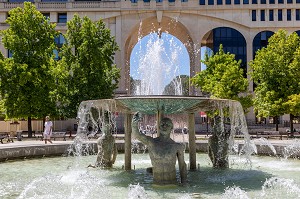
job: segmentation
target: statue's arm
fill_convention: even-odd
[[[186,164],[184,160],[184,148],[182,145],[179,150],[177,152],[178,161],[180,173],[181,183],[186,183],[187,179],[187,168]]]
[[[148,145],[149,139],[150,137],[147,136],[139,131],[138,125],[138,121],[139,122],[141,118],[140,119],[140,115],[139,113],[135,113],[133,116],[132,121],[132,125],[131,123],[132,128],[132,132],[133,136],[143,143],[143,144]]]

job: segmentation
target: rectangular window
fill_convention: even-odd
[[[261,4],[266,4],[266,0],[261,0]]]
[[[275,4],[275,0],[269,0],[269,4]]]
[[[60,57],[59,56],[60,50],[64,43],[65,43],[65,39],[63,35],[61,34],[58,35],[60,36],[55,37],[55,42],[57,47],[58,48],[53,51],[53,52],[55,56],[54,58],[55,60],[59,60],[62,58]]]
[[[60,60],[59,54],[58,50],[54,49],[56,50],[53,50],[53,52],[55,56],[54,55],[54,60]]]
[[[63,46],[62,45],[65,43],[65,39],[63,35],[61,34],[57,37],[55,37],[55,42],[56,44],[59,48]]]
[[[234,4],[238,4],[236,5],[240,4],[240,0],[234,0]]]
[[[252,4],[257,4],[257,0],[252,0]]]
[[[217,5],[222,5],[223,4],[223,0],[217,0]]]
[[[287,9],[287,21],[291,21],[291,9]]]
[[[260,13],[261,17],[260,15],[260,20],[263,21],[265,21],[265,10],[261,10]]]
[[[293,2],[293,0],[287,0],[287,4],[292,4]]]
[[[15,3],[23,3],[25,1],[23,0],[8,0],[8,2]],[[28,0],[28,2],[34,2],[34,0]]]
[[[282,21],[283,17],[282,19],[282,9],[278,9],[278,21]]]
[[[274,21],[274,11],[273,10],[269,10],[269,21]]]
[[[214,0],[208,0],[208,5],[214,5]]]
[[[40,0],[43,2],[59,2],[57,1],[62,2],[67,2],[69,0]]]
[[[256,21],[256,10],[252,10],[252,21]]]
[[[300,0],[296,0],[296,3],[299,4],[300,2]]]
[[[300,9],[296,9],[296,20],[299,21],[300,19]]]
[[[200,5],[205,5],[205,0],[200,0],[199,4],[200,2]]]
[[[50,19],[50,13],[42,13],[44,17],[47,17],[45,18]]]
[[[8,49],[8,58],[11,58],[13,56],[13,52],[12,51]]]
[[[67,13],[58,13],[58,23],[66,23],[67,21]]]
[[[278,0],[278,4],[284,4],[284,0]]]
[[[225,0],[225,4],[227,5],[231,5],[231,0]]]
[[[243,4],[249,4],[249,0],[243,0]]]

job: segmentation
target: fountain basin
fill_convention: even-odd
[[[157,188],[152,186],[152,177],[146,172],[145,168],[149,167],[151,164],[148,154],[133,154],[132,157],[135,170],[126,173],[122,168],[124,163],[122,154],[118,156],[113,169],[105,170],[90,168],[86,167],[89,162],[93,162],[96,156],[72,157],[63,157],[47,158],[18,161],[10,161],[0,165],[0,170],[5,171],[0,179],[0,197],[8,199],[17,198],[23,199],[28,198],[110,198],[114,199],[123,198],[160,198],[206,198],[210,199],[215,198],[273,198],[271,199],[287,198],[291,199],[296,198],[300,195],[300,163],[298,160],[290,159],[282,161],[280,158],[262,157],[253,157],[253,164],[251,169],[240,158],[230,156],[230,162],[232,162],[230,169],[224,170],[213,169],[206,154],[197,154],[197,158],[200,163],[200,169],[196,171],[188,173],[189,182],[186,186],[166,187],[161,187]]]
[[[165,114],[193,113],[199,111],[205,111],[212,110],[218,103],[218,107],[222,107],[229,106],[229,104],[238,103],[238,102],[234,100],[222,99],[214,99],[203,97],[196,97],[172,96],[168,96],[155,95],[151,96],[133,96],[119,97],[112,99],[89,100],[81,102],[81,106],[92,106],[103,109],[117,112],[128,113],[132,113],[139,112],[145,114],[156,114],[158,110],[163,110]]]
[[[0,163],[8,160],[17,159],[36,157],[41,158],[39,157],[59,156],[68,154],[68,150],[72,145],[74,141],[54,141],[54,144],[49,145],[45,145],[44,142],[34,141],[21,141],[23,142],[18,142],[0,145]],[[257,149],[257,155],[270,156],[285,156],[285,149],[290,147],[293,152],[290,157],[300,157],[299,142],[296,140],[287,140],[283,141],[279,140],[274,140],[270,141],[276,151],[276,155],[267,145],[262,145],[258,141],[255,141]],[[196,140],[196,152],[201,153],[207,153],[207,140]],[[119,153],[124,153],[125,147],[124,140],[116,140],[117,147]],[[93,153],[97,153],[96,141],[90,141],[89,143]],[[242,148],[243,144],[242,145],[243,141],[238,141],[239,147],[237,148]],[[186,143],[187,145],[186,149],[189,150],[188,143]],[[291,148],[295,145],[294,149]]]

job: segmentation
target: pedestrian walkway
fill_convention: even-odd
[[[0,150],[4,149],[13,148],[17,148],[29,146],[38,146],[51,145],[55,146],[57,145],[61,145],[70,144],[74,142],[72,141],[53,141],[52,140],[53,144],[47,143],[46,145],[44,141],[37,140],[33,140],[19,141],[14,140],[14,142],[10,142],[8,143],[4,142],[4,144],[0,144]]]

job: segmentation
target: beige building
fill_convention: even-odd
[[[102,18],[110,29],[120,47],[120,51],[116,53],[115,60],[117,66],[121,68],[121,79],[117,94],[130,94],[129,76],[130,66],[130,56],[133,48],[137,43],[138,39],[138,35],[146,35],[151,32],[160,30],[171,34],[176,37],[186,46],[190,59],[190,76],[192,76],[198,71],[200,71],[200,49],[203,45],[214,49],[220,43],[224,43],[224,50],[240,55],[239,57],[243,60],[244,68],[248,69],[247,63],[253,59],[253,55],[256,50],[266,45],[267,40],[273,33],[279,29],[285,29],[291,32],[300,30],[300,0],[180,0],[146,0],[142,1],[133,0],[129,1],[123,0],[113,0],[91,1],[36,0],[34,3],[39,11],[50,17],[50,21],[57,24],[57,29],[63,33],[66,31],[66,21],[70,20],[75,13],[81,16],[87,16],[94,20]],[[11,1],[1,0],[0,5],[0,28],[3,29],[7,28],[5,21],[8,15],[8,11],[13,8],[23,6],[23,1],[13,0]],[[5,56],[9,56],[8,51],[0,43],[0,49]],[[255,118],[253,113],[249,113],[247,117],[251,120]],[[253,87],[249,77],[248,77],[251,92]]]

